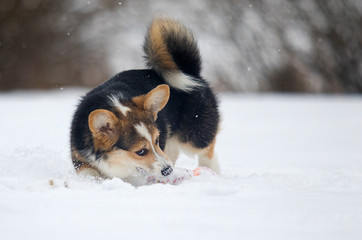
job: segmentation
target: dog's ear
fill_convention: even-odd
[[[153,114],[155,119],[157,119],[157,116],[158,112],[162,110],[166,105],[169,99],[170,94],[170,90],[168,85],[164,84],[162,84],[150,91],[146,96],[144,104],[144,109],[151,112]]]
[[[96,149],[104,150],[108,150],[115,144],[119,137],[121,123],[114,113],[110,111],[103,109],[97,109],[90,113],[88,120],[89,128],[92,133],[94,145]]]
[[[158,86],[145,95],[140,96],[133,98],[133,102],[140,107],[144,108],[143,109],[152,113],[155,120],[157,119],[157,116],[158,112],[162,110],[166,105],[169,99],[170,95],[170,90],[168,85],[164,84]]]

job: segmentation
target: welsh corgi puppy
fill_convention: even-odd
[[[211,168],[214,172],[219,172],[218,162],[214,153],[215,141],[218,130],[220,119],[217,100],[209,85],[201,76],[201,59],[197,43],[192,33],[186,27],[175,20],[163,17],[158,17],[153,20],[145,37],[144,48],[148,69],[125,71],[117,74],[109,80],[87,93],[81,100],[74,114],[71,129],[71,153],[73,165],[79,174],[105,178],[112,178],[116,177],[131,183],[142,173],[158,177],[170,175],[181,150],[198,156],[199,165]]]

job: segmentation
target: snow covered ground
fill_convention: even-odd
[[[0,94],[0,203],[0,239],[73,239],[80,237],[86,239],[253,239],[362,239],[362,96],[348,96],[234,95],[221,95],[221,107],[223,118],[222,130],[218,139],[217,150],[222,171],[221,176],[196,177],[177,186],[158,184],[136,188],[117,179],[109,180],[100,183],[78,177],[74,174],[69,155],[69,132],[71,117],[79,98],[86,90],[75,89],[49,92],[17,92]],[[192,169],[196,167],[196,160],[183,156],[177,166]]]

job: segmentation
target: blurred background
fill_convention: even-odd
[[[218,92],[291,92],[314,93],[362,93],[362,0],[356,0],[228,0],[75,0],[0,0],[0,92],[21,89],[61,89],[72,86],[80,86],[93,87],[103,82],[118,72],[129,69],[145,67],[142,49],[144,35],[150,22],[155,15],[167,15],[178,19],[192,29],[197,38],[203,59],[203,74]]]

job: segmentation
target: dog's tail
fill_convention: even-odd
[[[177,21],[169,18],[159,17],[153,20],[149,28],[145,39],[144,48],[145,56],[148,66],[153,69],[164,78],[165,82],[172,87],[182,91],[189,92],[201,87],[204,85],[204,81],[200,79],[201,63],[201,59],[197,43],[192,34],[186,27]]]

